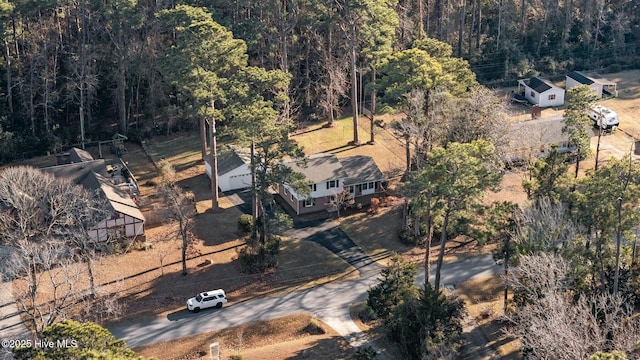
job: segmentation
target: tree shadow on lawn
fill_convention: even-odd
[[[203,261],[201,256],[187,261],[188,275],[182,275],[180,263],[164,267],[165,274],[161,276],[158,269],[158,277],[151,280],[146,284],[138,284],[131,288],[121,291],[129,294],[120,298],[120,302],[122,306],[122,312],[126,317],[123,322],[132,322],[155,317],[161,312],[184,306],[187,299],[201,292],[213,289],[222,288],[229,294],[238,293],[255,282],[253,276],[240,273],[236,261],[232,261],[200,267],[196,266]],[[142,286],[138,291],[134,289],[138,286]]]
[[[349,345],[347,341],[342,336],[333,336],[326,338],[326,337],[307,344],[307,348],[299,350],[295,355],[284,358],[289,360],[302,359],[326,359],[341,360],[352,359],[355,352],[355,349]]]

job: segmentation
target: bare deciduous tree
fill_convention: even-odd
[[[550,251],[570,243],[579,233],[577,226],[570,218],[564,205],[560,203],[554,203],[547,197],[542,197],[533,204],[523,209],[516,217],[517,228],[514,240],[518,243],[521,251],[527,254],[532,254],[538,251]]]
[[[162,161],[160,168],[161,174],[163,179],[157,190],[158,195],[162,198],[166,206],[163,210],[164,214],[171,220],[177,222],[178,226],[178,232],[182,241],[182,275],[188,275],[186,264],[187,252],[190,241],[190,236],[189,229],[191,225],[191,219],[197,213],[195,205],[196,200],[193,192],[183,190],[182,188],[175,183],[175,171],[171,165],[166,161]]]
[[[640,324],[632,318],[633,310],[630,304],[625,303],[622,298],[607,293],[591,297],[582,295],[576,299],[574,295],[568,288],[573,267],[566,259],[554,254],[541,253],[536,255],[521,257],[520,265],[512,269],[506,280],[510,285],[525,294],[528,301],[523,301],[513,314],[507,316],[512,325],[505,332],[510,336],[519,338],[531,357],[537,359],[584,359],[599,351],[623,351],[629,354],[635,351],[637,341],[640,337]]]
[[[337,211],[337,216],[340,217],[340,210],[345,209],[354,204],[354,199],[348,190],[349,189],[344,189],[341,193],[335,192],[333,194],[329,199],[328,205]]]
[[[10,258],[4,273],[6,277],[14,279],[15,294],[15,301],[30,325],[31,329],[37,334],[41,334],[45,327],[52,325],[58,320],[66,318],[69,307],[81,297],[85,276],[83,267],[73,261],[67,254],[67,247],[62,241],[56,240],[34,242],[27,239],[23,239],[13,245],[15,250]]]
[[[96,228],[101,220],[106,219],[111,209],[104,198],[95,193],[90,193],[83,188],[55,178],[51,175],[29,167],[12,167],[0,171],[0,242],[14,250],[11,261],[2,271],[8,279],[19,279],[24,288],[23,297],[19,302],[32,323],[35,330],[40,331],[59,317],[64,317],[66,307],[86,294],[86,277],[91,285],[87,294],[94,298],[95,288],[92,262],[96,254],[96,250],[105,250],[109,236],[90,236],[89,231]],[[86,269],[82,270],[80,265],[74,264],[79,261],[85,263]],[[40,301],[43,296],[47,300]]]

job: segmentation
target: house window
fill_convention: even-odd
[[[375,183],[373,182],[368,182],[370,183],[366,183],[362,184],[362,190],[371,190],[375,189]]]
[[[552,94],[548,96],[548,100],[555,100],[556,96],[555,94]]]
[[[286,187],[284,187],[284,194],[286,195],[290,194],[289,193]]]
[[[317,184],[312,184],[308,187],[310,187],[310,191],[313,192],[313,191],[317,191]]]
[[[327,189],[334,188],[336,188],[338,185],[338,180],[329,180],[331,181],[327,181],[326,185]]]
[[[535,98],[535,93],[536,92],[532,91],[530,92],[530,96]]]
[[[334,195],[331,195],[326,198],[328,198],[328,202],[330,203],[334,203],[336,200]]]
[[[293,194],[290,194],[290,199],[293,203],[294,200],[294,198]]]
[[[352,185],[348,187],[348,190],[350,194],[354,194],[355,192],[355,186]]]
[[[315,205],[315,202],[313,198],[308,198],[304,200],[304,207],[311,207]]]

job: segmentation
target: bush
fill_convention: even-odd
[[[413,228],[405,228],[399,231],[399,238],[400,242],[406,245],[415,246],[423,246],[426,240],[424,236],[415,236]]]
[[[376,111],[377,114],[395,114],[396,112],[396,111],[393,107],[388,104],[383,104],[383,105],[377,108]]]
[[[238,256],[241,269],[243,272],[255,274],[258,273],[263,273],[270,269],[277,267],[279,248],[281,239],[277,236],[273,236],[263,245],[261,244],[249,245],[241,249]]]
[[[244,233],[248,233],[252,231],[253,225],[253,219],[252,215],[248,214],[241,214],[238,220],[238,229]]]
[[[325,330],[322,327],[318,319],[315,316],[311,317],[309,324],[304,328],[305,332],[311,335],[320,335],[325,334]]]
[[[376,313],[375,312],[370,306],[367,305],[358,313],[359,319],[365,323],[367,323],[377,319],[378,318]]]
[[[361,347],[356,350],[353,356],[353,360],[369,360],[376,359],[378,356],[377,352],[374,348],[370,346],[365,346],[367,347]]]
[[[393,313],[395,308],[400,305],[407,296],[411,297],[416,295],[419,288],[412,283],[418,270],[416,264],[408,261],[396,254],[394,254],[389,265],[381,270],[381,275],[380,282],[368,290],[367,304],[378,317],[388,321]]]
[[[370,204],[370,211],[375,214],[378,212],[380,205],[380,200],[377,198],[372,198]]]

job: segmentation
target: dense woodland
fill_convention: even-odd
[[[481,83],[497,83],[539,73],[550,76],[574,69],[617,70],[640,66],[637,54],[640,48],[640,6],[637,1],[595,0],[447,0],[425,1],[382,0],[334,1],[299,0],[192,2],[212,16],[216,26],[209,29],[216,34],[231,32],[218,39],[239,51],[237,61],[266,70],[280,70],[290,76],[289,100],[279,109],[284,116],[296,121],[337,116],[346,105],[355,105],[355,97],[371,108],[371,96],[362,95],[381,74],[375,72],[390,54],[413,47],[415,39],[435,38],[451,45],[454,56],[465,58]],[[3,1],[0,10],[0,20],[3,45],[0,90],[4,96],[0,110],[0,162],[109,138],[117,131],[128,135],[132,140],[181,128],[196,128],[199,111],[193,103],[197,91],[185,92],[183,87],[198,82],[197,78],[186,79],[189,70],[179,67],[186,61],[170,61],[179,40],[178,28],[186,23],[186,19],[162,17],[161,11],[179,6],[174,2],[141,2],[123,0],[62,2],[54,1]],[[208,65],[216,67],[216,58],[226,54],[210,52],[205,41],[194,41],[181,49],[181,55],[210,60]],[[185,14],[191,22],[208,21],[203,13]],[[218,91],[214,105],[225,106],[225,94]],[[221,73],[232,69],[218,67],[215,76],[224,77]],[[232,115],[214,112],[221,120]]]

